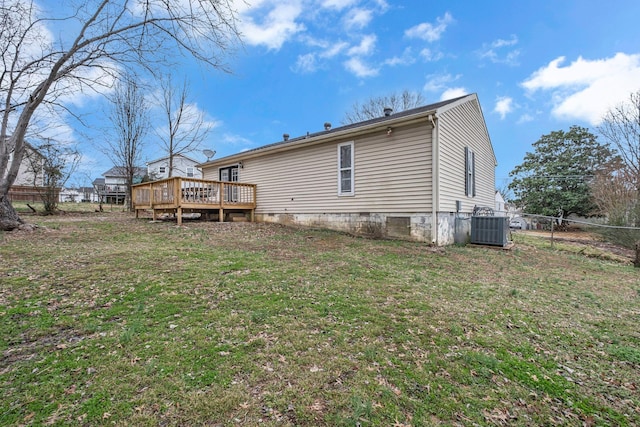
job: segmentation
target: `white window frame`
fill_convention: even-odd
[[[166,167],[164,166],[160,166],[159,169],[159,173],[161,174],[165,174],[166,172]]]
[[[189,177],[194,177],[195,169],[194,167],[186,167],[186,176]]]
[[[465,193],[467,197],[476,197],[476,176],[475,157],[475,153],[468,145],[465,149]]]
[[[337,176],[338,196],[355,196],[355,169],[354,160],[355,156],[354,149],[354,142],[353,141],[345,143],[338,144],[337,149]],[[341,159],[342,151],[342,147],[346,146],[350,146],[350,156],[349,167],[342,168],[342,157]],[[342,188],[343,179],[342,178],[342,172],[349,170],[350,172],[350,191],[343,191]]]

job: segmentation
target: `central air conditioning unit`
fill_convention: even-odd
[[[471,243],[473,244],[499,246],[506,247],[509,241],[510,230],[508,217],[484,216],[473,216],[471,219]]]

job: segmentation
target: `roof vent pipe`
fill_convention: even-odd
[[[387,117],[391,115],[393,111],[393,109],[389,107],[385,107],[383,111],[384,111],[384,115]]]
[[[283,134],[283,139],[284,141],[288,141],[289,139],[289,137],[290,135],[286,133]]]
[[[330,122],[325,122],[324,124],[324,128],[326,131],[330,130],[332,126]]]

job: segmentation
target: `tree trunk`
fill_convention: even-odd
[[[0,196],[0,231],[10,231],[15,229],[19,227],[24,224],[23,220],[19,217],[8,198],[9,197],[4,196]]]

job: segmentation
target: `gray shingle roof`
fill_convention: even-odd
[[[404,117],[430,111],[434,111],[449,104],[453,103],[470,95],[463,96],[434,103],[394,113],[388,116],[383,116],[368,120],[338,127],[293,138],[289,138],[288,140],[275,142],[251,149],[215,160],[216,161],[239,154],[245,154],[272,148],[277,146],[289,144],[306,139],[321,135],[326,135],[366,126],[378,123],[382,123]]]
[[[103,177],[122,177],[126,176],[126,168],[122,166],[115,166],[110,169],[102,174]],[[147,171],[146,168],[136,167],[134,171],[134,176],[142,177],[146,175]]]

